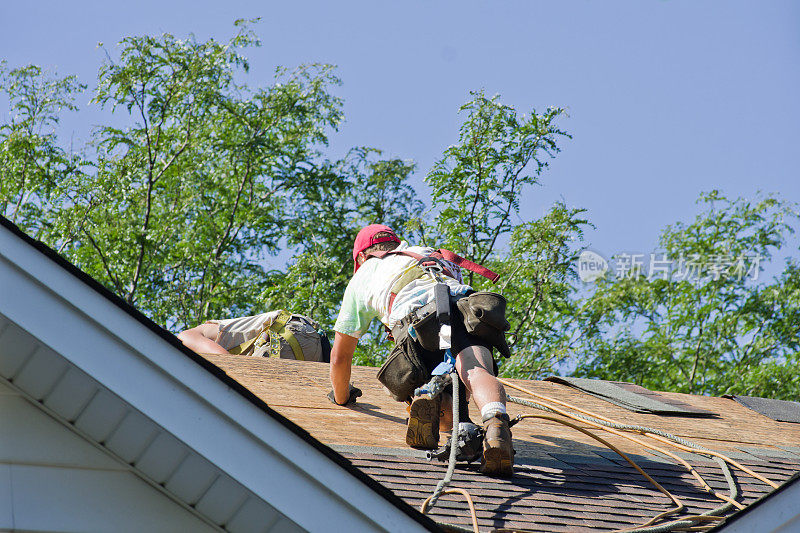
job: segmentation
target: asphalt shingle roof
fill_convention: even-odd
[[[523,420],[513,428],[516,452],[515,475],[510,479],[491,478],[478,473],[478,464],[459,463],[450,487],[467,489],[473,499],[482,532],[498,529],[546,531],[605,531],[635,527],[673,507],[672,503],[622,458],[598,442],[566,426],[542,420]],[[353,382],[365,391],[355,408],[333,406],[325,397],[330,387],[326,364],[267,359],[208,355],[208,359],[279,412],[349,459],[353,465],[414,507],[419,508],[445,474],[447,463],[427,460],[421,452],[407,448],[404,443],[405,405],[392,401],[374,377],[377,369],[353,367]],[[515,384],[621,422],[658,428],[723,453],[779,485],[800,470],[800,424],[774,422],[728,399],[668,393],[662,395],[717,414],[714,418],[669,417],[631,412],[567,386],[554,383],[513,380]],[[706,512],[725,503],[706,492],[684,467],[625,438],[591,429],[626,453],[646,472],[687,506],[676,518]],[[718,464],[703,455],[679,451],[661,442],[651,442],[686,459],[715,490],[727,495],[729,488]],[[467,504],[461,495],[445,495],[428,514],[439,522],[471,527]],[[746,505],[774,489],[740,470],[731,468],[740,494],[736,501]],[[509,403],[510,414],[541,413],[528,407]],[[471,405],[473,420],[479,418]]]

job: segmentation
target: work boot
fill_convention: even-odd
[[[409,415],[406,439],[407,444],[411,447],[415,448],[433,450],[437,448],[439,437],[439,428],[440,396],[432,397],[428,394],[424,394],[414,398],[409,409]]]
[[[490,475],[496,475],[508,477],[513,474],[513,462],[514,452],[508,414],[498,414],[484,422],[484,430],[483,453],[481,465],[481,472]]]

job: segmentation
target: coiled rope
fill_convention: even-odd
[[[680,439],[668,433],[641,426],[636,426],[603,421],[586,415],[576,415],[572,414],[571,418],[585,421],[596,427],[603,426],[598,429],[604,429],[613,434],[632,441],[654,451],[664,454],[684,466],[700,483],[702,488],[716,497],[733,505],[740,509],[745,507],[734,500],[732,496],[726,496],[718,493],[711,488],[705,480],[687,461],[665,449],[646,443],[629,435],[624,434],[613,429],[643,432],[651,430],[657,431],[676,439]],[[530,407],[567,416],[571,414],[533,402],[510,396],[509,401]],[[727,471],[726,476],[730,474],[728,463],[721,461],[723,472]],[[729,490],[732,494],[735,488],[729,486]]]
[[[555,403],[582,413],[586,417],[573,413],[569,413],[549,405],[541,404],[529,405],[538,409],[543,408],[570,418],[578,418],[591,424],[599,425],[603,427],[639,432],[649,437],[662,442],[671,441],[670,444],[684,451],[691,451],[695,450],[699,453],[713,457],[717,457],[777,490],[778,485],[734,460],[720,453],[664,431],[649,427],[621,424],[613,420],[580,408],[559,400],[538,394],[502,379],[497,378],[502,384],[548,402]],[[620,434],[619,435],[654,450],[653,447],[629,436]],[[509,401],[519,402],[517,397],[514,401],[509,397]],[[664,453],[662,449],[657,450]]]
[[[510,401],[570,418],[580,420],[664,454],[676,460],[687,468],[695,478],[699,480],[703,488],[726,503],[721,506],[701,514],[682,518],[672,522],[649,527],[653,522],[675,511],[667,511],[639,527],[619,531],[633,531],[647,533],[659,533],[687,528],[701,530],[713,527],[714,523],[724,519],[722,515],[734,507],[742,509],[743,505],[735,501],[739,494],[737,487],[729,467],[729,463],[737,468],[776,489],[777,484],[756,473],[725,455],[664,431],[643,426],[622,424],[561,401],[538,394],[501,379],[504,385],[521,391],[543,400],[553,402],[578,411],[583,414],[569,413],[555,407],[514,397],[508,396]],[[637,432],[661,442],[665,442],[685,451],[691,450],[711,457],[720,467],[728,485],[730,494],[726,496],[718,493],[711,488],[694,468],[681,458],[669,452],[616,430]],[[521,418],[537,415],[523,415]],[[704,526],[699,523],[709,524]]]
[[[527,414],[519,415],[516,419],[538,418],[562,424],[585,434],[601,443],[622,457],[673,503],[675,507],[659,514],[641,525],[617,532],[662,533],[678,530],[706,530],[725,518],[723,515],[733,508],[744,509],[743,505],[736,501],[739,496],[739,492],[730,470],[729,464],[774,488],[778,485],[721,453],[710,450],[700,445],[662,430],[639,425],[623,424],[559,400],[535,393],[500,378],[502,385],[519,390],[546,402],[557,404],[578,412],[571,413],[557,407],[508,395],[508,401],[586,423],[596,428],[609,432],[667,456],[684,466],[706,491],[725,502],[720,506],[700,514],[685,517],[665,523],[652,525],[656,522],[684,510],[686,505],[652,478],[626,454],[604,439],[566,420],[552,416]],[[447,489],[454,473],[458,448],[459,400],[457,383],[453,385],[453,431],[451,435],[448,468],[444,477],[437,485],[432,495],[423,502],[421,511],[424,515],[434,506],[442,494],[460,494],[465,497],[469,506],[474,533],[479,531],[474,504],[468,491],[461,489]],[[713,490],[705,480],[687,461],[671,452],[626,434],[622,431],[635,432],[685,451],[692,451],[709,456],[719,465],[728,485],[729,495],[724,495]],[[462,532],[469,530],[460,526],[439,522],[446,529]]]

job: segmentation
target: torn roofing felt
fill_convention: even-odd
[[[767,417],[776,421],[785,422],[800,423],[800,402],[771,399],[747,396],[731,395],[724,395],[723,397],[733,399],[742,405]]]
[[[615,382],[583,378],[551,376],[545,380],[570,386],[614,404],[634,412],[651,414],[679,416],[710,417],[717,416],[713,413],[674,399],[667,398],[638,385],[624,382]]]

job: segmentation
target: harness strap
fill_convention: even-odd
[[[277,317],[270,325],[266,325],[260,330],[256,336],[229,350],[231,354],[244,354],[250,351],[251,347],[255,350],[254,345],[259,341],[259,346],[265,342],[261,339],[263,334],[268,330],[270,331],[270,357],[280,357],[280,344],[278,337],[283,338],[290,346],[296,359],[301,361],[305,360],[302,350],[298,341],[292,332],[286,328],[286,324],[291,318],[291,314],[283,310],[281,310]]]
[[[500,276],[487,268],[465,259],[451,251],[444,249],[439,249],[426,256],[413,252],[405,250],[376,251],[368,253],[366,257],[371,257],[382,258],[388,255],[404,255],[419,260],[429,256],[446,260],[489,279],[495,283]],[[392,286],[389,301],[388,312],[391,313],[393,303],[398,293],[407,285],[425,275],[423,270],[415,267],[408,272],[413,273],[415,269],[417,271],[413,276],[406,273]],[[453,274],[446,269],[442,272],[450,277],[456,278]]]
[[[248,340],[241,344],[230,349],[229,353],[236,355],[242,355],[249,351],[249,350],[264,330],[262,329],[257,336]]]
[[[432,257],[446,260],[489,279],[494,283],[499,279],[500,275],[491,271],[487,268],[466,259],[451,251],[444,249],[439,249],[434,251],[426,256],[413,252],[405,250],[389,250],[373,251],[366,254],[368,258],[371,257],[382,258],[388,255],[404,255],[416,259],[418,261],[426,257]],[[425,275],[425,272],[417,266],[402,276],[391,288],[388,306],[388,312],[390,315],[394,301],[398,293],[407,285]],[[455,275],[445,268],[442,273],[455,279]],[[386,329],[389,339],[394,341],[394,336],[387,326]],[[413,273],[414,269],[418,272]]]
[[[444,259],[453,263],[461,267],[471,271],[489,279],[494,283],[499,279],[500,275],[481,265],[479,265],[448,250],[444,249],[440,249],[439,251]]]
[[[294,354],[296,360],[304,361],[305,359],[298,341],[292,332],[286,328],[286,324],[290,320],[291,316],[288,312],[281,310],[280,314],[269,327],[270,332],[275,335],[270,335],[271,339],[278,336],[282,337],[290,346]],[[279,342],[275,343],[271,342],[271,356],[276,357],[280,357],[280,346]]]
[[[395,282],[391,288],[388,308],[388,312],[391,313],[394,301],[397,295],[401,290],[414,281],[423,277],[426,275],[424,271],[417,266],[414,266],[407,271],[403,276]],[[447,274],[453,277],[449,272]]]
[[[444,249],[438,249],[429,254],[429,256],[449,261],[459,266],[489,279],[494,283],[499,279],[500,275],[483,266],[468,260],[451,251]],[[391,250],[389,251],[379,251],[371,252],[366,256],[382,258],[388,255],[405,255],[413,258],[419,260],[427,256],[405,250]],[[448,273],[453,278],[452,274]]]

